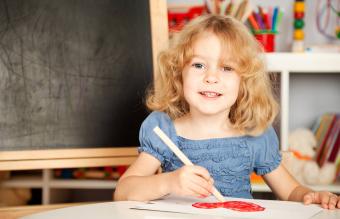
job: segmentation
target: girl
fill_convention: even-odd
[[[115,200],[137,200],[142,201],[156,199],[169,194],[202,197],[211,195],[213,184],[225,196],[252,198],[249,175],[254,171],[261,175],[280,200],[300,201],[306,204],[319,203],[324,208],[334,209],[340,207],[339,197],[329,192],[316,192],[299,184],[282,166],[277,135],[271,125],[278,111],[278,107],[272,94],[270,84],[263,60],[261,47],[243,24],[230,17],[211,15],[205,15],[197,18],[188,24],[179,35],[173,38],[173,42],[169,49],[159,55],[159,74],[156,78],[154,86],[147,96],[147,106],[154,111],[145,120],[141,126],[139,156],[119,180],[114,196]],[[184,166],[181,162],[152,130],[158,125],[196,166]],[[155,174],[161,166],[163,173]]]

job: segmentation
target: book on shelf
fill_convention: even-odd
[[[337,135],[336,140],[333,147],[330,155],[328,161],[331,162],[335,162],[338,156],[339,158],[340,156],[340,133],[338,133],[338,137]]]
[[[325,152],[326,144],[328,138],[335,123],[337,117],[336,114],[330,114],[329,113],[322,115],[322,116],[319,127],[318,127],[316,132],[315,134],[317,142],[317,147],[316,145],[317,150],[315,158],[320,167],[321,166],[322,166],[321,160],[325,158],[322,157],[328,152]]]
[[[323,153],[320,158],[319,163],[320,166],[323,166],[329,159],[331,153],[333,149],[336,145],[335,145],[338,135],[339,137],[340,125],[340,115],[337,116],[336,115],[329,129],[329,134],[324,141],[325,142],[324,147]]]
[[[322,118],[323,117],[318,117],[317,121],[315,122],[312,128],[312,132],[315,133],[315,136],[320,125]]]

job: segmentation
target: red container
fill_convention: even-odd
[[[265,53],[266,52],[274,52],[275,50],[275,34],[273,33],[255,33],[255,38],[263,45]]]

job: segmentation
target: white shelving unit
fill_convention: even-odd
[[[287,150],[288,147],[287,142],[289,131],[289,116],[295,112],[289,112],[290,88],[290,78],[292,74],[299,73],[306,73],[306,77],[310,74],[321,74],[328,73],[337,74],[340,78],[340,54],[302,54],[280,53],[265,54],[266,56],[269,72],[279,72],[281,79],[281,145],[282,151]],[[51,190],[66,189],[113,189],[117,182],[110,180],[84,180],[62,179],[55,179],[53,178],[51,169],[44,169],[40,175],[29,177],[15,177],[7,181],[1,182],[0,187],[9,187],[42,188],[42,200],[43,204],[49,204],[56,200],[55,195],[57,194]],[[327,185],[323,186],[312,186],[313,189],[320,190],[326,190],[337,193],[340,193],[340,185]],[[271,190],[265,185],[253,185],[253,191],[258,192],[267,192]],[[340,92],[333,95],[336,99],[340,96]],[[340,109],[340,100],[338,104]]]
[[[281,151],[288,151],[288,137],[290,129],[289,121],[291,116],[296,114],[298,112],[290,112],[290,104],[292,97],[289,92],[294,88],[290,86],[291,82],[296,74],[303,74],[306,78],[307,82],[311,74],[318,74],[326,77],[330,74],[336,76],[336,82],[339,82],[333,90],[339,91],[329,96],[325,96],[325,98],[330,98],[327,101],[331,102],[336,105],[333,109],[336,108],[337,112],[340,112],[340,54],[332,53],[266,53],[266,59],[269,72],[278,72],[280,75],[281,97],[280,107],[281,105],[281,122],[280,127]],[[316,190],[326,190],[340,194],[340,184],[335,185],[309,186]],[[270,190],[268,186],[264,185],[255,185],[251,185],[254,192],[269,192]],[[311,87],[308,89],[318,89],[318,87]],[[318,117],[317,113],[315,113],[315,119]],[[305,109],[310,111],[314,109]],[[327,108],[327,105],[322,107]]]
[[[273,72],[279,72],[281,75],[281,132],[281,150],[284,151],[288,149],[288,143],[287,143],[289,131],[289,118],[290,114],[289,110],[290,88],[290,75],[297,73],[304,73],[308,74],[312,73],[319,74],[329,73],[336,74],[340,75],[340,54],[332,53],[267,53],[266,56],[268,68],[268,71]],[[334,95],[339,97],[340,93]],[[339,112],[340,110],[340,102],[339,104]],[[316,88],[310,88],[313,89],[318,89]],[[328,101],[332,101],[331,99]]]

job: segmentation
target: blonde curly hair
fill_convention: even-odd
[[[220,40],[223,48],[229,54],[222,54],[221,60],[227,57],[231,58],[237,65],[235,70],[239,74],[241,79],[238,97],[236,101],[230,110],[229,117],[231,123],[234,128],[246,134],[253,135],[261,134],[274,120],[278,112],[278,105],[273,95],[269,77],[263,57],[263,49],[244,25],[232,17],[216,15],[204,15],[196,18],[186,25],[183,30],[173,37],[168,49],[160,53],[158,57],[158,70],[153,85],[147,90],[146,105],[151,110],[166,112],[173,119],[179,118],[189,112],[189,106],[184,97],[182,83],[182,72],[185,66],[190,62],[193,55],[193,46],[196,40],[204,34],[208,32],[215,34]]]

